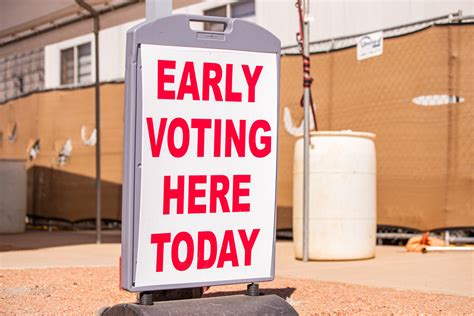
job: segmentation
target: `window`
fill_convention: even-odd
[[[70,48],[61,51],[61,85],[68,84],[73,84],[74,82],[74,48]]]
[[[89,43],[78,46],[78,82],[81,83],[86,83],[91,82],[91,47],[90,43]]]
[[[227,6],[223,6],[215,8],[204,11],[204,15],[208,16],[225,17],[227,16]],[[208,31],[223,32],[224,30],[225,25],[221,23],[212,23],[206,22],[204,25],[204,30]]]
[[[227,6],[222,6],[220,7],[219,7],[211,9],[204,11],[204,15],[210,16],[225,17],[227,16]]]
[[[81,45],[61,50],[60,55],[61,61],[61,65],[60,72],[61,70],[60,79],[61,85],[74,84],[81,84],[90,83],[92,78],[92,74],[91,70],[92,68],[91,49],[91,43],[87,43]]]
[[[255,0],[239,0],[239,1],[226,5],[210,9],[204,11],[204,15],[209,16],[225,17],[238,18],[244,19],[250,21],[254,21],[255,15]],[[225,26],[221,23],[204,23],[204,30],[209,31],[223,31]]]
[[[239,1],[231,4],[231,17],[234,18],[244,18],[252,16],[255,16],[255,1]]]

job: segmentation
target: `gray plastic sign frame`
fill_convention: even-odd
[[[140,46],[144,44],[243,51],[252,52],[271,53],[275,54],[277,69],[277,101],[279,99],[280,55],[281,44],[279,39],[263,28],[252,23],[241,20],[215,17],[184,15],[174,15],[142,23],[130,29],[127,33],[125,95],[124,122],[124,141],[122,203],[121,288],[134,292],[216,285],[241,283],[273,280],[275,272],[276,189],[275,180],[275,198],[274,223],[271,277],[264,279],[246,279],[214,282],[148,286],[136,287],[134,279],[136,270],[141,185],[142,107],[142,86]],[[190,28],[190,23],[195,21],[221,23],[226,26],[223,32],[196,31]],[[278,104],[274,104],[277,109],[277,132],[279,123],[279,117]],[[275,143],[278,144],[278,136]]]

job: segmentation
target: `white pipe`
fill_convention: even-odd
[[[438,251],[474,251],[474,247],[472,246],[426,246],[423,250],[422,252],[424,253]]]
[[[172,0],[146,0],[146,20],[149,21],[165,17],[171,15],[172,15]]]

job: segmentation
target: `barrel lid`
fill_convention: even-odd
[[[367,138],[373,140],[377,136],[373,133],[367,132],[363,132],[348,130],[342,130],[340,131],[311,131],[310,133],[311,137],[328,136],[337,136],[356,137]]]

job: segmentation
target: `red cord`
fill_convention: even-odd
[[[304,22],[302,9],[301,0],[297,0],[296,6],[297,6],[299,17],[299,27],[300,25],[299,39],[298,39],[302,53],[303,61],[303,71],[304,75],[303,82],[303,86],[306,88],[310,88],[313,82],[313,78],[311,78],[310,69],[310,56],[304,55],[304,43],[303,24]],[[309,90],[310,102],[311,109],[313,116],[313,120],[316,132],[318,130],[315,110],[314,108],[312,95],[311,90]],[[304,97],[302,96],[300,103],[302,107],[304,106],[303,101]]]
[[[299,35],[300,36],[299,40],[301,47],[302,48],[304,44],[303,27],[304,20],[303,19],[303,15],[302,11],[301,0],[297,0],[296,6],[297,6],[299,17],[299,26],[300,30]]]

